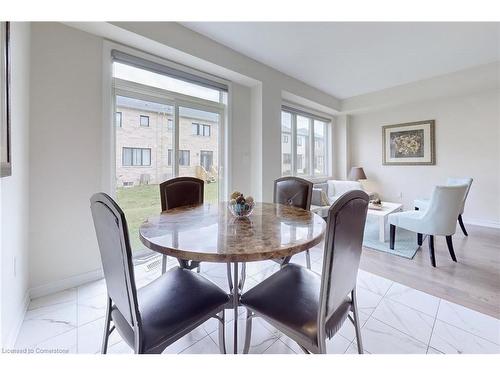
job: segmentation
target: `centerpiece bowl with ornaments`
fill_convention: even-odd
[[[241,192],[235,191],[230,195],[229,209],[232,214],[237,218],[242,217],[246,217],[250,216],[254,208],[255,204],[253,197],[249,196],[244,196]]]

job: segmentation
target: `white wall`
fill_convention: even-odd
[[[11,23],[12,59],[12,113],[11,134],[12,156],[12,176],[0,178],[1,201],[0,205],[1,221],[0,231],[1,245],[0,253],[1,269],[1,344],[5,347],[12,347],[28,304],[28,230],[29,224],[28,220],[29,190],[30,181],[29,174],[29,92],[30,70],[30,23]]]
[[[339,106],[338,100],[266,66],[261,64],[175,23],[126,23],[116,26],[100,23],[93,29],[90,24],[77,25],[80,29],[56,23],[33,23],[32,28],[32,116],[30,141],[31,151],[31,182],[30,284],[33,296],[44,294],[96,277],[100,272],[100,260],[89,208],[89,198],[94,192],[105,190],[106,172],[103,152],[103,90],[102,75],[104,38],[123,43],[150,53],[212,73],[233,81],[231,103],[232,107],[229,150],[231,181],[230,190],[237,189],[253,195],[258,199],[272,200],[272,181],[281,175],[280,132],[280,115],[282,94],[284,90],[318,103],[333,110]],[[112,33],[107,33],[107,25],[112,27]]]
[[[57,23],[32,23],[31,105],[30,160],[31,165],[30,216],[30,283],[35,296],[65,285],[65,279],[90,272],[89,278],[101,267],[95,234],[91,218],[89,198],[94,193],[101,190],[102,149],[101,145],[102,129],[102,96],[101,73],[102,39]]]
[[[412,201],[416,198],[430,197],[433,186],[445,183],[447,177],[472,177],[474,181],[468,199],[463,220],[486,225],[500,225],[500,111],[499,64],[495,70],[488,67],[491,74],[482,87],[477,86],[472,89],[465,89],[459,84],[461,75],[474,76],[474,69],[455,74],[455,90],[450,86],[445,96],[436,97],[435,92],[430,90],[427,96],[424,89],[421,96],[406,100],[397,94],[398,102],[391,106],[389,100],[381,101],[381,96],[387,99],[393,96],[389,89],[363,98],[363,104],[384,102],[384,108],[372,108],[350,115],[349,132],[351,166],[363,166],[368,179],[365,184],[369,190],[379,192],[385,200],[403,202],[406,209],[413,209]],[[436,159],[436,166],[382,166],[382,151],[381,126],[423,120],[434,119],[436,123]],[[438,77],[432,80],[413,84],[416,90],[411,90],[412,83],[403,89],[414,94],[427,84],[446,86],[449,77]],[[484,77],[484,66],[476,70],[478,81]],[[401,92],[402,87],[393,90]]]
[[[349,134],[349,121],[350,119],[348,115],[339,115],[336,116],[333,128],[333,148],[334,178],[342,180],[346,179],[348,175],[350,166],[349,155],[350,157],[349,148],[349,142],[348,138]]]

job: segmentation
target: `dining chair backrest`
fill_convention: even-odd
[[[170,179],[160,184],[160,194],[162,211],[169,210],[178,207],[197,204],[202,204],[204,200],[204,181],[200,179],[192,177],[178,177],[176,178]]]
[[[447,180],[447,186],[466,185],[467,185],[467,189],[461,206],[459,212],[460,215],[464,212],[465,204],[466,200],[472,184],[473,180],[472,178],[453,178],[449,177]]]
[[[369,196],[362,190],[353,190],[345,193],[329,208],[325,238],[324,255],[320,296],[320,307],[318,319],[320,324],[328,319],[346,299],[349,294],[355,287],[362,249],[363,237],[369,200]]]
[[[132,258],[127,225],[124,213],[112,198],[104,193],[96,193],[91,198],[91,209],[98,245],[100,251],[105,280],[108,294],[116,307],[131,326],[134,327],[140,319],[137,301],[137,297]]]
[[[307,210],[310,210],[313,187],[313,183],[304,179],[296,177],[282,177],[274,181],[274,203],[276,203],[293,206]]]
[[[466,185],[456,185],[452,186],[436,186],[431,197],[428,208],[422,218],[423,233],[430,233],[436,235],[441,235],[446,236],[455,234],[456,228],[456,222],[465,197],[468,186]]]

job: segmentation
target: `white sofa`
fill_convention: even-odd
[[[327,216],[329,207],[342,195],[346,192],[352,190],[364,190],[362,185],[359,181],[332,180],[334,179],[323,182],[314,184],[311,206],[311,211],[312,211],[323,217]]]

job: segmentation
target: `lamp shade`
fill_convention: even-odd
[[[363,180],[367,179],[367,178],[362,167],[352,167],[351,169],[349,178],[354,181]]]

